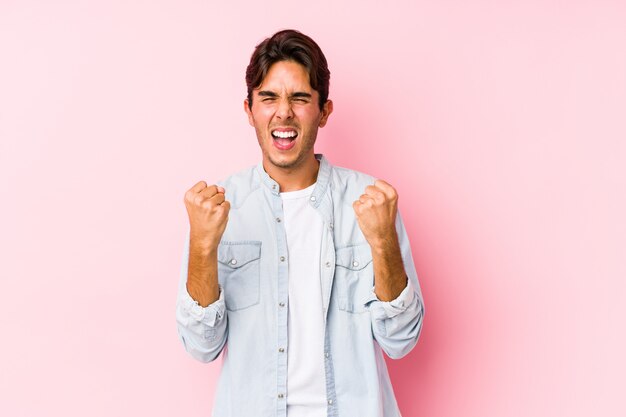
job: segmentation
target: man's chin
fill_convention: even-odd
[[[265,153],[266,162],[277,168],[287,170],[294,170],[304,165],[304,164],[307,159],[308,153],[300,151],[299,153],[291,153],[288,155],[284,154],[276,154],[272,152]]]
[[[297,158],[291,159],[286,159],[276,160],[270,157],[269,162],[274,166],[283,169],[291,169],[296,168],[299,164],[299,162]]]

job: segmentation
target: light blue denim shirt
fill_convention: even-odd
[[[217,301],[203,309],[186,291],[188,255],[188,239],[185,247],[176,310],[179,337],[188,353],[202,362],[211,362],[223,351],[223,364],[217,387],[213,411],[213,417],[285,417],[287,413],[288,288],[288,254],[279,186],[264,170],[261,163],[219,182],[231,204],[228,224],[218,248],[218,276],[220,295]],[[328,416],[391,417],[400,416],[382,352],[394,359],[402,358],[414,347],[421,331],[424,314],[424,306],[407,235],[399,213],[395,222],[408,283],[398,298],[389,302],[381,302],[373,292],[374,278],[371,250],[357,223],[352,204],[373,181],[373,177],[351,170],[332,166],[322,154],[316,154],[320,164],[317,180],[310,202],[324,222],[320,264],[325,331],[324,354]]]

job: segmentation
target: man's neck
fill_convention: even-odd
[[[305,163],[297,167],[289,168],[284,168],[278,167],[268,164],[264,161],[263,166],[268,175],[279,184],[281,192],[295,191],[306,188],[316,182],[320,164],[313,154],[312,158],[307,160]]]

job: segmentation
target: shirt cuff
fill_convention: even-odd
[[[225,305],[223,291],[221,286],[219,286],[219,299],[205,307],[200,306],[199,303],[190,296],[186,288],[184,288],[183,299],[182,301],[184,310],[194,319],[204,323],[209,326],[214,327],[217,321],[223,318],[225,310]]]
[[[405,311],[414,301],[415,295],[410,279],[407,278],[407,285],[399,295],[394,300],[388,301],[381,301],[374,292],[375,287],[372,287],[370,295],[365,304],[371,308],[375,306],[375,308],[380,313],[376,315],[381,315],[391,318]],[[374,304],[374,306],[370,306],[370,304]],[[377,317],[380,318],[386,318],[384,317]]]

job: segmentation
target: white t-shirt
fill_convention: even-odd
[[[309,198],[313,191],[315,184],[304,189],[281,193],[287,242],[289,263],[288,278],[289,282],[288,339],[287,413],[288,417],[326,417],[327,409],[324,358],[324,328],[323,307],[320,276],[320,257],[323,222],[321,217],[310,204]]]

